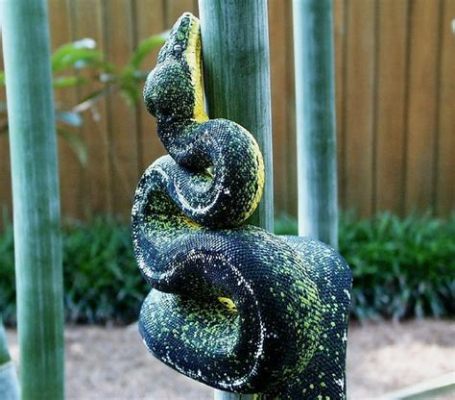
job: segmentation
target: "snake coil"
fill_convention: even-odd
[[[199,19],[186,12],[176,23],[158,56],[157,65],[148,76],[144,91],[146,107],[157,119],[159,136],[169,154],[158,159],[146,170],[137,187],[132,213],[133,246],[140,270],[152,289],[140,310],[139,329],[146,346],[157,358],[185,375],[219,389],[243,393],[261,392],[264,398],[301,399],[333,399],[345,397],[345,364],[346,332],[351,280],[349,268],[334,250],[317,241],[296,237],[279,237],[253,226],[245,225],[245,221],[254,211],[261,197],[264,183],[264,167],[261,153],[252,135],[240,125],[226,119],[209,119],[205,113],[202,75]]]

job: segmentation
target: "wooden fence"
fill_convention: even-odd
[[[413,211],[431,209],[440,215],[446,215],[455,207],[455,38],[452,22],[455,18],[455,0],[335,0],[334,28],[335,32],[339,191],[340,206],[344,209],[354,209],[363,217],[381,210],[390,210],[403,215]],[[87,118],[80,132],[89,150],[89,163],[83,168],[63,140],[59,145],[63,212],[66,217],[85,218],[101,213],[128,215],[137,179],[148,164],[165,152],[156,138],[154,120],[141,108],[136,110],[127,106],[118,95],[114,95],[98,106],[95,118]],[[49,0],[53,49],[66,42],[92,36],[111,62],[124,64],[140,39],[169,28],[183,11],[191,10],[197,14],[197,0]],[[269,10],[272,70],[275,200],[277,212],[296,213],[295,109],[294,105],[291,0],[269,0]],[[3,134],[0,138],[0,206],[10,209],[11,195],[7,136]],[[57,93],[57,101],[70,102],[85,94],[79,90],[64,97]],[[150,69],[154,64],[154,54],[146,61]]]

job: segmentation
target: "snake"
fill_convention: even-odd
[[[156,118],[158,135],[168,154],[160,157],[145,170],[136,188],[132,210],[132,242],[138,267],[151,288],[142,305],[139,316],[139,332],[148,350],[161,361],[184,375],[217,389],[237,393],[257,393],[260,399],[342,399],[346,397],[345,369],[348,312],[350,300],[351,272],[344,259],[333,249],[320,241],[296,236],[278,236],[246,222],[257,207],[262,195],[265,174],[262,154],[252,134],[236,122],[221,118],[210,119],[205,110],[205,103],[200,20],[190,13],[184,13],[174,25],[158,54],[156,66],[148,75],[143,89],[146,109]]]

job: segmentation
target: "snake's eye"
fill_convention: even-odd
[[[175,46],[174,44],[173,51],[175,55],[180,55],[182,51],[183,50],[181,45],[180,44],[176,44]]]

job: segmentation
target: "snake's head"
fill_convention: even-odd
[[[190,44],[190,35],[193,33],[199,34],[199,21],[195,16],[188,12],[186,12],[180,16],[170,31],[169,36],[159,53],[157,61],[159,64],[171,59],[180,60]]]
[[[185,120],[189,119],[206,120],[203,104],[204,100],[203,91],[201,56],[200,22],[192,13],[184,13],[175,24],[170,33],[169,37],[159,53],[156,67],[152,70],[147,79],[144,90],[144,98],[147,109],[150,113],[158,118],[177,120]]]

